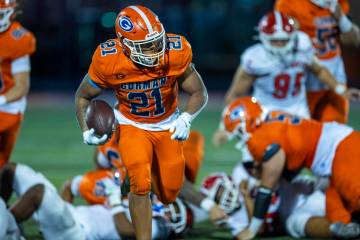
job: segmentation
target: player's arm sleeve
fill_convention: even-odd
[[[290,17],[294,17],[296,16],[294,12],[293,11],[294,7],[292,6],[294,3],[294,1],[284,0],[277,0],[274,6],[274,8],[275,10],[280,12]]]
[[[339,3],[343,11],[346,15],[349,14],[350,8],[350,6],[348,0],[340,0]]]
[[[88,77],[89,75],[88,81],[93,87],[98,88],[104,88],[108,87],[107,83],[106,82],[106,70],[105,72],[106,66],[106,62],[105,58],[101,54],[100,45],[96,50],[93,55],[91,64],[88,71]]]
[[[189,67],[192,62],[193,55],[191,46],[189,42],[187,41],[185,37],[181,36],[181,40],[182,48],[181,50],[171,50],[174,51],[182,51],[176,56],[178,57],[176,69],[176,75],[183,75],[185,72]]]
[[[18,37],[16,41],[16,48],[15,48],[11,58],[12,58],[12,61],[15,61],[23,57],[32,55],[36,50],[36,39],[33,34],[25,29],[21,28],[13,31],[17,31]]]
[[[242,70],[246,73],[250,75],[256,76],[257,74],[256,67],[253,65],[255,64],[251,52],[252,51],[246,50],[242,55],[240,58],[240,66]]]
[[[30,72],[31,70],[30,60],[30,56],[29,55],[25,55],[23,56],[13,60],[11,64],[11,71],[12,75],[23,72]]]

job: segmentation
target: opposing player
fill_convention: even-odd
[[[29,90],[30,82],[30,55],[35,52],[35,39],[32,33],[22,27],[20,23],[14,20],[16,14],[17,0],[0,0],[0,169],[8,162],[12,151],[16,141],[26,104],[26,96]]]
[[[345,88],[345,86],[337,82],[336,78],[324,67],[316,60],[314,51],[310,38],[303,32],[296,30],[294,21],[280,12],[275,11],[269,13],[262,18],[258,26],[260,43],[253,45],[244,52],[241,58],[241,63],[236,72],[230,88],[226,94],[225,100],[225,104],[228,104],[237,97],[245,95],[253,85],[253,95],[261,103],[263,107],[269,110],[281,110],[306,118],[310,117],[306,96],[305,82],[309,75],[311,73],[318,77],[320,81],[334,90],[338,88]],[[222,126],[220,124],[220,129],[214,134],[213,141],[216,146],[228,139]],[[351,94],[351,90],[343,92],[344,96]]]
[[[149,239],[151,228],[151,207],[149,195],[152,178],[155,191],[163,203],[169,203],[175,200],[183,181],[185,163],[182,152],[182,141],[188,138],[190,130],[191,122],[199,113],[207,102],[207,92],[201,78],[191,62],[192,54],[190,44],[181,35],[166,34],[163,26],[156,15],[146,7],[140,6],[130,6],[123,9],[119,14],[115,22],[117,39],[112,39],[99,45],[94,54],[89,71],[78,88],[76,95],[77,118],[83,132],[84,142],[88,144],[100,144],[106,141],[107,135],[99,137],[95,135],[93,130],[88,128],[85,121],[85,110],[90,100],[101,93],[103,88],[111,88],[115,90],[119,105],[115,115],[120,126],[120,133],[119,148],[122,160],[129,176],[131,187],[129,197],[130,208],[137,239]],[[183,113],[178,111],[178,85],[182,88],[190,97]]]
[[[348,103],[346,99],[341,96],[346,91],[346,75],[343,60],[341,56],[341,49],[340,44],[360,46],[360,36],[359,29],[346,15],[349,11],[349,5],[347,0],[277,0],[275,7],[277,10],[289,16],[293,17],[298,24],[300,29],[311,37],[313,45],[316,50],[316,55],[319,62],[327,68],[336,78],[340,85],[334,89],[330,89],[315,77],[311,76],[307,82],[308,96],[308,101],[312,117],[321,121],[337,121],[343,123],[347,123],[348,113]]]
[[[254,213],[249,227],[243,235],[243,239],[251,239],[256,235],[262,223],[269,204],[273,190],[285,169],[291,171],[306,167],[310,169],[316,176],[326,176],[330,178],[330,185],[326,193],[326,216],[332,223],[351,228],[355,225],[358,231],[359,226],[351,222],[352,220],[351,214],[359,211],[360,186],[357,172],[360,153],[357,146],[360,139],[360,134],[347,126],[333,122],[329,123],[321,123],[311,120],[302,119],[282,112],[275,112],[265,113],[257,102],[255,98],[247,97],[237,99],[227,106],[224,122],[227,130],[243,140],[247,145],[257,164],[261,165],[260,186],[256,196]]]
[[[62,200],[58,194],[55,188],[41,173],[37,172],[25,165],[12,163],[5,166],[1,176],[1,192],[7,202],[13,187],[13,189],[19,198],[9,209],[18,224],[24,221],[31,217],[35,219],[45,239],[72,239],[76,240],[87,239],[120,239],[123,237],[134,237],[135,233],[134,228],[129,220],[129,210],[122,204],[120,191],[116,183],[110,180],[103,182],[106,195],[107,207],[98,204],[90,206],[74,206]],[[167,220],[163,217],[158,216],[152,219],[153,225],[153,236],[149,239],[165,239],[170,233],[171,229]]]

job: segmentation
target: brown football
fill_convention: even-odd
[[[107,134],[109,139],[110,138],[113,132],[113,128],[115,121],[115,116],[112,107],[106,102],[102,100],[92,100],[86,110],[86,122],[89,129],[93,128],[95,130],[95,134],[101,137],[105,134]]]

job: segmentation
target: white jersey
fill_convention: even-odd
[[[305,86],[308,73],[306,67],[312,64],[314,60],[314,50],[310,39],[304,32],[297,32],[296,49],[293,54],[289,54],[287,60],[282,61],[279,57],[275,57],[265,49],[263,45],[259,43],[252,46],[245,51],[241,58],[241,67],[247,73],[256,77],[253,95],[261,104],[264,108],[270,111],[278,110],[283,111],[306,118],[310,116],[307,103]]]
[[[60,197],[52,183],[42,174],[23,164],[17,164],[13,185],[14,190],[18,196],[23,195],[28,189],[37,184],[44,184],[44,194],[41,205],[37,211],[32,216],[39,226],[45,239],[56,240],[101,240],[108,239],[110,240],[121,239],[116,229],[113,219],[114,212],[102,205],[82,206],[75,206],[65,201]],[[152,239],[156,239],[163,235],[161,227],[153,217],[152,222]],[[125,214],[129,221],[131,221],[129,208],[126,207],[126,202],[124,200]]]
[[[85,229],[86,235],[86,239],[89,240],[114,239],[120,239],[120,236],[118,234],[113,221],[113,215],[107,207],[106,209],[103,205],[81,206],[73,206],[69,204],[71,209],[71,211],[75,218],[81,225]]]
[[[227,225],[230,229],[233,236],[237,235],[248,227],[250,221],[246,207],[244,197],[240,194],[239,198],[241,204],[241,208],[231,214],[230,215],[227,221]],[[251,196],[255,193],[256,189],[260,182],[255,178],[249,175],[244,166],[240,163],[235,166],[232,173],[232,178],[235,185],[239,185],[243,181],[248,181],[248,188]],[[276,215],[275,214],[278,210],[280,203],[280,199],[277,197],[273,197],[265,218],[265,223],[270,231],[270,227],[274,223],[273,220]]]

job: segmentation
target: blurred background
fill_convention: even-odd
[[[166,31],[184,35],[192,44],[194,56],[193,60],[204,79],[209,90],[226,90],[231,82],[232,76],[240,60],[240,55],[245,48],[254,43],[255,27],[263,14],[272,9],[274,0],[154,0],[150,1],[88,0],[64,0],[60,1],[48,0],[34,0],[30,1],[22,0],[20,4],[22,13],[18,18],[24,26],[33,32],[37,38],[37,52],[32,58],[32,93],[48,91],[50,88],[52,92],[75,91],[81,79],[86,72],[91,60],[92,54],[98,44],[114,37],[114,20],[119,10],[130,4],[143,4],[153,9],[165,26]],[[345,64],[350,86],[360,86],[360,49],[344,49]],[[360,9],[360,1],[350,0],[351,11],[350,15],[355,23],[360,24]]]

